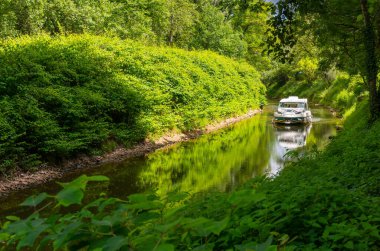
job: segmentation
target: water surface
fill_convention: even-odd
[[[297,151],[301,153],[316,148],[323,148],[329,141],[329,137],[336,134],[335,127],[336,121],[326,109],[312,105],[313,121],[312,125],[294,126],[276,126],[271,123],[273,111],[276,105],[272,104],[265,107],[264,112],[232,126],[187,142],[180,143],[154,152],[144,157],[129,159],[119,163],[109,163],[96,168],[80,170],[64,177],[60,181],[69,181],[82,174],[93,175],[107,175],[110,179],[110,183],[89,184],[89,194],[95,196],[105,191],[108,195],[124,198],[130,194],[154,189],[158,194],[164,194],[172,190],[179,190],[194,193],[210,190],[229,191],[254,177],[264,175],[275,175],[282,169],[287,158],[286,154],[290,151]],[[16,214],[24,211],[16,205],[29,196],[44,191],[55,195],[60,188],[55,181],[50,183],[36,186],[27,190],[14,192],[5,198],[0,198],[0,215]]]

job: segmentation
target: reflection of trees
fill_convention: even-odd
[[[307,139],[307,144],[306,144],[308,149],[317,146],[319,150],[320,149],[327,145],[329,141],[329,137],[332,135],[335,135],[336,130],[333,124],[331,122],[329,123],[319,123],[318,126],[314,126],[313,129]]]
[[[269,159],[270,152],[268,151],[270,142],[270,134],[267,133],[266,120],[258,116],[250,120],[238,124],[233,127],[222,132],[203,136],[194,143],[188,143],[179,145],[164,151],[159,151],[150,155],[148,162],[148,167],[141,172],[140,176],[140,180],[143,185],[150,185],[157,188],[159,194],[163,194],[170,190],[175,189],[194,193],[213,188],[218,188],[222,191],[228,189],[230,185],[239,184],[255,175],[262,175]]]

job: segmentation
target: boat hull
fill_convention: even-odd
[[[274,117],[273,122],[279,124],[306,124],[311,123],[311,118],[305,117]]]

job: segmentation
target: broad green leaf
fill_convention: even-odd
[[[119,250],[128,243],[127,238],[128,237],[120,236],[115,236],[113,237],[108,239],[105,244],[103,248],[103,251],[114,251]]]
[[[257,246],[256,243],[252,242],[247,242],[249,243],[245,243],[240,245],[235,245],[236,250],[239,251],[251,251],[255,250],[256,246]]]
[[[70,187],[84,190],[85,189],[88,182],[88,177],[87,175],[83,175],[79,177],[68,183],[62,183],[58,182],[58,184],[62,186],[64,188],[68,188]]]
[[[139,225],[143,224],[147,222],[155,219],[159,219],[161,216],[160,214],[156,212],[147,211],[145,212],[139,213],[138,215],[133,217],[133,220],[134,224]]]
[[[230,197],[228,200],[232,205],[239,206],[244,206],[248,204],[255,203],[265,199],[265,195],[261,193],[256,193],[256,191],[251,189],[245,189],[247,190],[242,190],[234,192]]]
[[[98,182],[109,181],[109,178],[108,177],[99,175],[100,176],[90,176],[86,179],[89,181],[96,181]]]
[[[19,217],[15,216],[6,216],[6,219],[12,221],[18,221],[21,219]]]
[[[208,226],[205,228],[209,231],[215,234],[215,235],[219,235],[221,231],[223,231],[228,225],[230,219],[228,218],[230,217],[226,217],[226,218],[220,221],[218,221],[210,222]]]
[[[173,251],[175,250],[175,246],[171,244],[164,243],[160,244],[156,249],[153,250],[158,251]]]
[[[0,233],[0,242],[5,241],[7,241],[9,239],[10,235],[11,234],[5,233]]]
[[[152,201],[156,199],[156,196],[152,194],[133,194],[129,196],[128,197],[129,201],[132,203],[139,203],[148,201]]]
[[[82,200],[84,196],[84,193],[80,188],[68,187],[60,191],[56,196],[56,198],[59,204],[65,207],[67,207],[74,204],[81,204]]]
[[[354,248],[354,243],[351,241],[349,241],[345,243],[344,247],[348,249],[353,250]]]
[[[30,228],[27,232],[25,236],[23,236],[17,246],[17,250],[19,250],[25,247],[33,247],[36,240],[42,232],[46,230],[49,226],[50,225],[44,224],[46,222],[42,219],[38,219],[29,223],[28,226],[30,226]]]
[[[216,235],[219,235],[221,231],[225,229],[228,224],[229,220],[229,218],[228,217],[220,221],[215,221],[202,217],[198,217],[200,218],[192,219],[188,218],[181,221],[180,220],[180,225],[181,223],[186,227],[184,228],[189,228],[193,230],[198,234],[195,235],[205,237],[211,234],[212,233]]]
[[[159,240],[159,236],[155,234],[146,234],[144,235],[140,235],[137,237],[133,239],[133,244],[136,245],[138,250],[153,250],[156,246],[156,245]]]
[[[82,225],[82,223],[80,222],[73,222],[67,225],[66,225],[62,232],[58,233],[53,243],[54,250],[56,250],[61,249],[70,238],[75,234]]]
[[[20,206],[26,206],[35,207],[45,200],[47,197],[48,199],[48,194],[46,193],[40,193],[39,195],[35,196],[35,195],[28,197],[25,201],[20,204]]]
[[[63,183],[57,182],[64,188],[72,187],[75,188],[79,188],[83,190],[86,188],[88,182],[91,181],[96,181],[100,182],[105,181],[109,181],[109,178],[105,176],[93,176],[81,175],[81,176],[72,181],[68,183]]]
[[[171,229],[173,229],[181,220],[181,218],[180,218],[176,220],[168,223],[167,224],[159,225],[155,225],[155,229],[156,229],[160,232],[164,233],[170,230]]]
[[[256,251],[275,251],[277,250],[277,246],[273,245],[271,245],[271,244],[273,240],[273,236],[269,236],[267,240],[266,239],[265,243],[259,244],[253,249]]]

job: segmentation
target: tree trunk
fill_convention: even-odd
[[[370,106],[371,120],[373,121],[379,118],[380,112],[380,98],[378,94],[377,85],[377,78],[378,68],[376,54],[376,38],[373,25],[371,21],[370,15],[368,9],[368,4],[367,0],[360,0],[361,7],[364,18],[364,22],[365,26],[364,31],[365,44],[366,56],[366,65],[367,73],[366,73],[369,90],[370,102]]]
[[[173,46],[174,40],[174,18],[173,13],[170,17],[170,24],[169,39],[169,45],[172,46]]]

